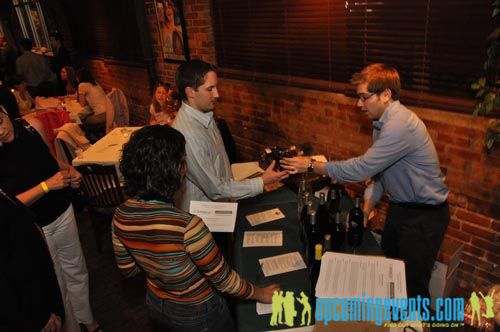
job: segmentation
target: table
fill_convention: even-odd
[[[235,233],[233,266],[242,276],[251,282],[261,286],[279,282],[281,289],[294,291],[296,297],[302,290],[309,298],[311,293],[309,278],[309,270],[305,269],[269,277],[265,277],[261,274],[257,259],[302,250],[299,238],[299,227],[297,213],[296,193],[285,187],[283,187],[275,191],[239,201]],[[287,326],[269,327],[270,315],[257,315],[255,301],[239,301],[234,304],[238,331],[245,332],[263,331],[273,329],[283,329]],[[283,230],[283,247],[242,248],[244,232],[249,230],[255,231],[276,230]],[[246,215],[277,207],[286,215],[284,219],[267,223],[252,227],[245,218]],[[345,243],[342,249],[343,252],[348,253],[383,255],[381,250],[370,231],[366,230],[361,247],[352,247]],[[295,327],[300,326],[300,315],[302,306],[296,302],[297,315],[295,319]],[[341,207],[345,210],[353,204],[346,195],[341,202]]]
[[[95,143],[72,161],[72,166],[78,166],[86,164],[112,165],[116,166],[118,176],[121,178],[121,173],[119,170],[119,163],[122,153],[123,145],[128,142],[132,133],[142,127],[119,127],[114,129]]]

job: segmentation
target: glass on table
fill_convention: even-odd
[[[122,134],[123,138],[127,138],[131,135],[129,134],[133,131],[130,128],[124,127],[120,129],[120,133]]]

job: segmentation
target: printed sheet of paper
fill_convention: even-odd
[[[283,231],[245,231],[244,234],[243,243],[243,247],[264,247],[283,246]]]
[[[237,210],[237,203],[227,202],[218,202],[196,201],[191,201],[189,212],[198,216],[203,219],[204,222],[211,232],[233,232],[235,227]]]
[[[251,178],[256,176],[260,176],[264,171],[263,169],[259,167],[259,163],[257,161],[253,162],[237,163],[231,164],[231,168],[234,180],[240,181],[244,179]]]
[[[316,288],[316,297],[327,298],[361,298],[364,291],[365,297],[378,298],[399,298],[407,296],[406,288],[405,267],[403,261],[376,256],[368,256],[344,254],[331,252],[327,252],[322,256],[320,274]]]
[[[302,269],[307,268],[302,257],[298,252],[293,252],[289,253],[270,257],[259,259],[259,264],[261,265],[263,273],[266,277],[278,274],[285,273]]]
[[[273,313],[272,312],[272,304],[265,304],[258,302],[256,302],[256,310],[258,315],[269,314]]]
[[[268,210],[249,215],[246,216],[246,218],[252,226],[260,225],[261,224],[280,219],[285,218],[285,216],[279,208],[276,208]]]

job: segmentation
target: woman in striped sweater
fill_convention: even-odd
[[[272,293],[280,287],[274,284],[263,288],[255,286],[243,279],[227,264],[204,222],[198,217],[173,206],[173,194],[179,189],[187,169],[185,161],[185,140],[182,134],[168,126],[146,126],[134,133],[124,148],[120,168],[125,179],[127,192],[132,198],[116,209],[113,222],[113,244],[118,267],[126,276],[133,276],[142,270],[146,273],[147,291],[146,300],[151,317],[165,326],[171,331],[233,331],[233,322],[225,301],[220,292],[227,293],[239,298],[256,300],[265,303],[272,303]]]

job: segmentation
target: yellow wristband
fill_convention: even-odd
[[[48,194],[50,190],[48,186],[45,181],[43,181],[40,183],[40,187],[41,186],[44,193],[47,194]]]

